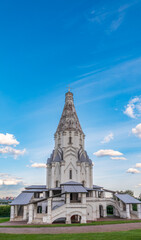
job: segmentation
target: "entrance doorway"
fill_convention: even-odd
[[[71,218],[71,223],[81,223],[81,216],[77,215],[73,215]]]

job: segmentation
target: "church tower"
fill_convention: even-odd
[[[82,130],[75,108],[73,98],[73,92],[68,91],[65,96],[65,103],[61,118],[56,131],[54,135],[55,139],[55,146],[53,151],[50,157],[47,161],[47,188],[55,188],[60,186],[60,184],[71,181],[76,181],[74,182],[82,183],[85,187],[92,188],[93,184],[93,168],[92,161],[90,160],[84,147],[85,136]]]

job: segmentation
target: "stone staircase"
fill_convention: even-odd
[[[52,222],[57,219],[60,218],[65,218],[66,216],[66,204],[62,204],[64,205],[59,206],[53,210],[52,211]]]

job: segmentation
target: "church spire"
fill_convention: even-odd
[[[75,108],[73,98],[73,94],[74,93],[70,92],[70,88],[67,93],[65,95],[65,103],[63,111],[59,124],[57,128],[56,133],[63,132],[68,130],[69,131],[74,131],[79,132],[83,134],[83,132],[80,124],[79,121]]]

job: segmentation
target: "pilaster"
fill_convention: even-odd
[[[137,206],[138,218],[141,219],[141,204],[137,204]]]
[[[29,206],[29,217],[28,222],[29,224],[32,223],[34,214],[34,206],[35,205],[31,204]]]
[[[131,218],[130,213],[130,205],[128,204],[126,204],[126,216],[129,220]]]
[[[15,215],[15,206],[11,206],[10,213],[10,221],[12,221],[14,219]]]

